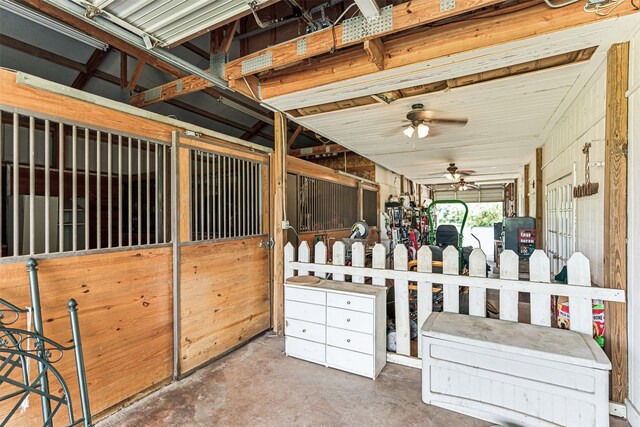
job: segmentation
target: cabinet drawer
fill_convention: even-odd
[[[325,306],[311,304],[294,301],[285,300],[285,317],[317,323],[324,324],[326,317]]]
[[[327,346],[326,351],[326,358],[328,366],[372,378],[374,377],[374,365],[373,356],[338,348]]]
[[[312,323],[295,319],[287,318],[285,322],[285,335],[304,339],[325,344],[325,326],[321,324]]]
[[[321,305],[325,305],[326,301],[326,292],[321,290],[312,290],[302,289],[294,287],[285,286],[285,299],[288,300],[303,302]]]
[[[326,346],[322,344],[300,339],[293,337],[286,337],[285,353],[289,356],[291,356],[317,363],[324,364],[325,362],[325,354]]]
[[[366,313],[347,310],[331,307],[327,307],[327,325],[335,327],[364,333],[373,334],[374,322],[373,314]]]
[[[345,349],[373,355],[374,351],[374,346],[373,335],[365,334],[348,330],[327,327],[326,333],[327,337],[326,341],[328,345]]]
[[[374,299],[349,295],[332,293],[328,292],[327,295],[327,305],[333,307],[370,313],[373,313],[374,305]]]

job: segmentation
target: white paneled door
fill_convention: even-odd
[[[565,266],[568,259],[575,250],[575,241],[574,237],[575,223],[575,214],[573,194],[573,179],[572,175],[567,175],[546,186],[546,192],[547,253],[551,261],[551,273],[556,274]]]

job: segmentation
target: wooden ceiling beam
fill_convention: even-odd
[[[502,9],[500,13],[489,13],[477,16],[470,20],[465,20],[413,31],[409,34],[394,36],[385,41],[385,69],[388,70],[440,58],[505,44],[511,42],[560,31],[606,19],[610,19],[638,12],[628,1],[623,3],[606,16],[583,12],[582,4],[577,3],[558,9],[552,9],[536,0]],[[260,77],[262,99],[267,100],[274,97],[372,74],[379,71],[363,49],[350,49],[346,52],[311,60],[306,63]]]
[[[266,126],[266,123],[262,121],[259,121],[254,124],[251,129],[247,131],[242,135],[241,134],[240,139],[247,140],[248,140],[254,136],[262,129]]]
[[[369,58],[372,63],[375,64],[379,71],[384,70],[384,52],[385,52],[383,43],[381,39],[377,38],[378,39],[365,40],[363,47]]]
[[[95,49],[87,62],[86,66],[86,71],[80,72],[72,84],[72,87],[76,89],[83,89],[86,84],[90,79],[111,50],[111,48],[106,49],[108,50]]]
[[[288,140],[287,143],[287,147],[290,149],[295,141],[302,131],[304,129],[303,126],[299,125],[295,130]]]
[[[120,52],[120,87],[123,89],[127,87],[128,85],[128,72],[127,68],[128,64],[128,55],[124,52]]]
[[[329,144],[325,145],[294,149],[290,150],[288,154],[291,156],[300,158],[303,157],[307,157],[324,155],[342,153],[349,152],[350,150],[338,144]]]
[[[366,40],[362,39],[343,41],[343,22],[334,26],[273,46],[237,59],[228,63],[225,71],[227,80],[236,79],[270,69],[285,67],[322,54],[331,53],[349,46],[358,45]],[[441,11],[441,0],[414,0],[392,7],[392,27],[375,35],[376,38],[418,27],[434,21],[463,14],[471,11],[503,2],[505,0],[457,0],[454,9]],[[271,64],[260,68],[255,68],[250,72],[243,72],[243,62],[263,55],[271,55]],[[298,47],[301,40],[305,40],[305,52],[300,55]]]
[[[208,52],[201,48],[190,42],[185,42],[180,46],[182,46],[187,49],[196,54],[204,59],[209,60],[210,57]]]

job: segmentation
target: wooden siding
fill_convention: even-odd
[[[269,291],[268,280],[268,250],[258,246],[261,238],[257,238],[183,246],[181,250],[181,270],[180,314],[181,321],[180,362],[180,372],[186,373],[238,346],[270,327]]]
[[[39,260],[39,280],[45,335],[64,345],[70,345],[71,334],[67,303],[73,297],[78,303],[79,320],[82,337],[91,409],[93,414],[98,414],[170,378],[172,370],[172,344],[171,247]],[[0,296],[20,307],[31,306],[28,277],[24,261],[0,264]],[[60,371],[70,387],[76,413],[80,414],[74,359],[71,352],[58,363]],[[17,425],[34,425],[40,416],[40,404],[36,395],[30,397],[30,409],[23,415],[18,414],[11,420]],[[64,411],[56,415],[57,424],[66,424]],[[57,390],[57,384],[50,375],[51,391]],[[0,408],[0,419],[8,408],[4,403]],[[35,372],[35,364],[30,366]]]

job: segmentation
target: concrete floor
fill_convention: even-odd
[[[263,336],[179,382],[171,384],[98,423],[96,427],[219,426],[360,426],[365,425],[388,426],[490,426],[485,422],[426,404],[421,401],[421,374],[419,370],[388,363],[375,381],[285,356],[283,338],[271,336]],[[625,421],[612,419],[612,426],[624,426]]]

